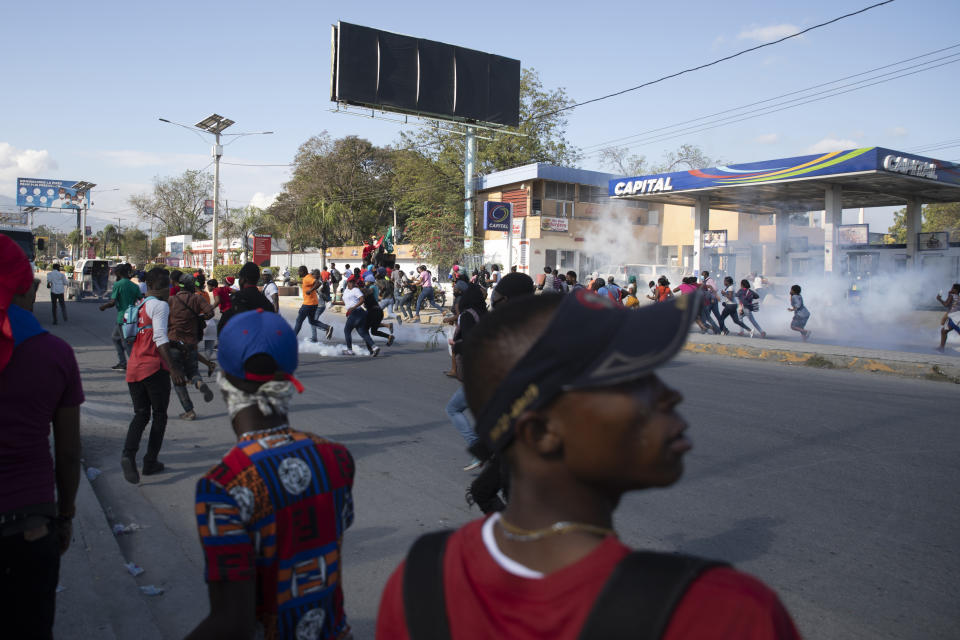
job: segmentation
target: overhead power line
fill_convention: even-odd
[[[901,65],[947,51],[960,48],[960,43],[877,67],[861,72],[785,93],[769,98],[726,109],[703,116],[660,127],[586,146],[584,150],[607,147],[613,144],[621,143],[643,137],[655,133],[714,118],[721,115],[739,112],[752,107],[778,101],[784,98],[801,94],[808,94],[797,100],[808,98],[818,94],[809,94],[808,92],[824,87],[835,85],[841,82]],[[935,60],[929,60],[912,67],[905,67],[898,70],[831,89],[833,91],[859,83],[900,72],[949,58],[958,54],[954,53]]]
[[[844,85],[828,92],[820,92],[828,95],[813,94],[803,98],[791,100],[759,109],[740,113],[704,123],[693,127],[683,128],[650,136],[634,141],[632,145],[660,142],[678,137],[690,135],[790,109],[856,91],[901,78],[914,75],[950,64],[960,62],[960,54],[955,54],[952,59],[912,71],[901,73],[902,70],[895,71],[897,75],[872,82],[863,81],[857,86]],[[599,153],[603,149],[597,149],[584,155],[589,156]]]
[[[884,0],[856,11],[845,14],[767,43],[760,44],[703,64],[692,67],[645,82],[639,85],[546,112],[533,115],[530,119],[538,119],[618,96],[696,71],[704,69],[763,48],[772,46],[815,30],[893,2],[895,0]]]

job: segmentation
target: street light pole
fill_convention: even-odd
[[[217,264],[218,254],[218,241],[219,189],[220,159],[222,156],[222,147],[220,143],[220,131],[215,133],[216,142],[212,150],[215,161],[214,188],[214,201],[212,227],[212,237],[211,276]]]
[[[218,260],[219,226],[219,176],[220,160],[223,154],[223,147],[221,143],[221,133],[236,122],[217,114],[212,114],[192,127],[160,117],[160,121],[182,127],[195,132],[198,130],[215,135],[215,144],[212,150],[215,165],[214,186],[214,207],[212,223],[212,266],[216,266]],[[240,137],[252,135],[271,135],[273,131],[262,131],[260,132],[248,132],[224,135]]]

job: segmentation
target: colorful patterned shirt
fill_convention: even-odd
[[[348,635],[340,577],[341,535],[353,522],[352,488],[355,463],[346,447],[284,426],[246,434],[197,484],[195,509],[206,563],[205,577],[208,582],[257,580],[257,616],[267,639],[284,638],[336,639]]]

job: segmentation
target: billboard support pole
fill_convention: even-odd
[[[464,176],[465,196],[464,225],[464,249],[472,249],[472,239],[474,224],[473,215],[474,182],[476,147],[475,128],[472,126],[467,126],[465,140],[465,172]]]

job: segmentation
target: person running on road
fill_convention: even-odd
[[[363,290],[359,285],[359,277],[355,275],[347,279],[347,289],[343,292],[343,297],[346,319],[344,330],[346,349],[342,350],[342,355],[356,355],[352,348],[352,333],[355,329],[364,342],[371,356],[378,356],[381,347],[374,345],[367,328],[367,315],[363,306],[365,297]]]
[[[387,346],[391,346],[394,342],[393,327],[392,323],[383,323],[384,313],[378,302],[377,295],[377,288],[375,284],[371,284],[364,288],[364,300],[363,305],[367,315],[366,327],[371,336],[376,336],[381,337],[387,340]],[[391,333],[388,334],[380,331],[380,328],[389,328]]]
[[[664,276],[660,276],[658,279],[658,283],[656,289],[656,302],[664,302],[674,297],[671,289],[669,280]]]
[[[64,322],[68,321],[65,303],[65,291],[67,284],[67,278],[60,270],[60,264],[54,263],[51,270],[47,275],[47,288],[50,289],[50,295],[53,318],[53,324],[57,325],[57,305],[59,304]]]
[[[133,283],[130,278],[130,269],[128,265],[120,264],[115,267],[116,279],[110,296],[111,300],[99,306],[100,312],[113,307],[117,307],[117,317],[111,334],[111,338],[118,356],[118,362],[110,368],[116,370],[125,370],[131,345],[124,339],[122,327],[127,309],[136,304],[142,296],[139,286]]]
[[[240,269],[237,279],[238,288],[230,296],[230,308],[222,313],[218,326],[218,335],[226,324],[235,314],[256,309],[263,309],[264,311],[275,312],[274,306],[262,293],[258,287],[261,278],[259,265],[248,260]]]
[[[655,281],[648,281],[648,292],[644,297],[652,302],[657,302],[657,285]]]
[[[425,265],[421,265],[417,268],[419,275],[419,279],[421,291],[417,299],[414,323],[420,323],[420,311],[425,300],[429,301],[430,305],[434,308],[442,312],[443,306],[437,304],[434,298],[434,291],[432,275]]]
[[[133,404],[134,415],[129,425],[123,447],[121,466],[124,477],[128,482],[135,484],[140,481],[136,460],[144,428],[152,421],[146,453],[143,459],[142,471],[145,476],[163,472],[164,466],[158,459],[165,431],[171,383],[184,385],[186,381],[184,374],[173,361],[169,344],[168,327],[170,307],[167,302],[170,290],[169,274],[163,268],[155,267],[146,274],[148,290],[146,299],[138,305],[137,331],[126,371],[126,379]]]
[[[185,384],[190,384],[200,391],[205,402],[213,401],[213,393],[203,381],[198,371],[199,351],[199,343],[203,338],[206,322],[212,319],[214,314],[212,307],[196,294],[193,277],[185,273],[181,278],[181,289],[178,294],[169,300],[168,334],[171,360],[184,375],[185,383],[174,383],[174,390],[184,410],[178,418],[189,421],[194,420],[197,416]],[[204,359],[212,375],[213,363]]]
[[[219,638],[254,638],[342,640],[352,637],[344,610],[342,548],[343,536],[354,520],[352,489],[356,467],[347,447],[291,427],[289,403],[302,386],[293,376],[297,366],[297,340],[285,318],[269,312],[253,311],[237,314],[221,332],[221,370],[218,379],[237,444],[196,484],[195,510],[211,611],[187,636],[188,640]]]
[[[318,310],[320,301],[318,291],[324,282],[307,271],[307,267],[302,265],[298,268],[298,274],[301,279],[303,302],[298,312],[293,331],[297,336],[305,320],[309,323],[311,330],[309,342],[318,343],[317,327],[325,331],[327,341],[332,337],[333,327],[319,320]]]
[[[511,483],[511,498],[504,511],[469,523],[455,531],[429,534],[415,542],[404,563],[390,576],[381,599],[376,638],[395,640],[424,637],[475,638],[548,638],[555,640],[628,637],[799,640],[799,634],[777,594],[760,581],[721,562],[668,553],[636,552],[620,541],[614,527],[615,508],[629,492],[672,486],[682,477],[685,453],[691,448],[685,420],[675,410],[684,397],[661,380],[655,370],[677,354],[700,303],[699,296],[651,306],[631,312],[583,291],[571,296],[536,296],[512,302],[502,311],[490,314],[473,330],[464,347],[466,397],[477,418],[476,430],[484,446],[507,457]]]
[[[759,309],[759,296],[752,290],[749,280],[743,279],[741,282],[741,288],[736,294],[736,298],[738,302],[738,313],[741,319],[748,319],[755,329],[750,331],[750,337],[754,337],[755,333],[759,333],[762,338],[766,338],[766,334],[761,328],[755,319],[753,313]]]
[[[448,341],[452,348],[456,364],[455,369],[457,377],[462,380],[462,350],[463,342],[472,328],[476,326],[487,311],[487,307],[483,289],[477,285],[468,283],[467,289],[459,296],[457,305],[460,312],[456,319],[454,335]],[[463,386],[459,385],[445,407],[446,412],[454,426],[466,442],[468,450],[472,447],[478,439],[467,413],[468,408]],[[475,455],[462,470],[469,472],[479,468],[483,463]]]
[[[80,405],[85,401],[77,359],[68,343],[44,330],[32,312],[40,280],[34,278],[30,262],[22,249],[8,236],[0,234],[0,410],[3,415],[0,431],[0,588],[4,638],[52,638],[61,559],[70,544],[81,470]]]
[[[946,310],[942,319],[940,331],[941,335],[940,345],[936,350],[944,353],[947,339],[951,331],[955,331],[960,335],[960,283],[955,283],[950,290],[946,299],[943,299],[941,294],[937,295],[936,299]]]
[[[742,329],[738,335],[743,336],[751,329],[740,319],[738,309],[739,305],[736,297],[737,291],[732,277],[728,276],[724,278],[724,289],[721,294],[723,303],[723,309],[720,319],[720,326],[721,332],[725,335],[729,335],[729,331],[725,326],[725,321],[728,317]]]
[[[791,307],[787,311],[792,311],[794,315],[790,326],[791,330],[800,332],[804,342],[808,341],[811,332],[805,329],[806,324],[810,317],[810,313],[804,303],[801,293],[801,287],[798,285],[793,285],[790,290]]]

